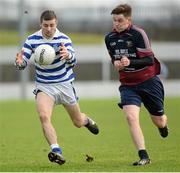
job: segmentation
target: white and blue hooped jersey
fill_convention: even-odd
[[[27,64],[30,59],[36,48],[37,47],[42,44],[46,44],[50,45],[55,49],[56,55],[54,62],[52,64],[44,66],[41,66],[36,63],[35,62],[36,80],[37,83],[48,84],[58,83],[65,82],[72,82],[74,79],[74,74],[72,69],[76,63],[75,53],[73,47],[72,48],[72,43],[69,37],[64,34],[57,29],[52,39],[47,39],[42,36],[42,30],[40,30],[29,36],[25,42],[23,48],[24,51],[23,58],[26,63]],[[70,59],[66,60],[60,60],[60,47],[61,43],[64,43],[65,47],[66,47],[70,54]]]

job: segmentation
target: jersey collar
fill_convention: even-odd
[[[113,27],[112,32],[119,33],[117,34],[122,34],[127,32],[131,29],[132,25],[133,24],[129,24],[129,25],[124,31],[120,32],[119,32],[114,28]]]

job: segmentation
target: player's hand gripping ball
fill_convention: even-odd
[[[47,65],[51,64],[54,60],[56,55],[55,52],[54,48],[52,46],[45,44],[41,44],[43,45],[39,45],[35,50],[34,55],[34,60],[37,64],[42,65]]]

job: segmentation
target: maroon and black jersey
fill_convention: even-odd
[[[105,43],[111,58],[112,62],[121,58],[123,55],[128,57],[130,60],[133,59],[139,59],[144,57],[153,56],[154,58],[154,62],[152,66],[143,66],[135,67],[131,66],[119,71],[119,79],[122,85],[136,85],[145,81],[159,74],[160,72],[160,64],[158,60],[154,57],[154,53],[152,52],[149,40],[144,30],[134,25],[132,25],[124,31],[120,33],[119,33],[115,31],[110,32],[105,38]]]

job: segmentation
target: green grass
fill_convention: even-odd
[[[99,34],[85,33],[66,33],[71,39],[74,45],[75,44],[101,44],[103,42],[104,36]],[[20,40],[19,33],[16,31],[10,31],[0,30],[0,45],[2,46],[11,45],[15,45],[19,44]],[[28,32],[27,36],[33,33],[33,30],[32,32]]]
[[[89,133],[88,129],[82,128],[79,129],[73,126],[62,106],[57,106],[54,111],[53,118],[53,123],[57,131],[59,142],[63,149],[63,154],[67,161],[63,166],[48,162],[47,155],[49,151],[49,147],[43,136],[38,116],[35,109],[35,105],[34,101],[0,101],[0,172],[68,172],[66,171],[75,172],[95,172],[93,171],[100,172],[122,172],[140,172],[154,172],[169,172],[180,171],[180,138],[180,128],[179,124],[180,120],[180,98],[167,98],[165,104],[169,120],[170,134],[167,139],[162,139],[158,133],[158,129],[153,126],[145,109],[142,109],[140,118],[146,141],[146,146],[149,152],[153,164],[142,167],[135,167],[131,166],[132,162],[138,159],[136,150],[131,140],[125,119],[122,113],[116,105],[118,99],[81,100],[80,103],[81,109],[98,122],[100,129],[100,134],[96,136]],[[94,157],[94,162],[85,162],[85,154],[88,154]]]

